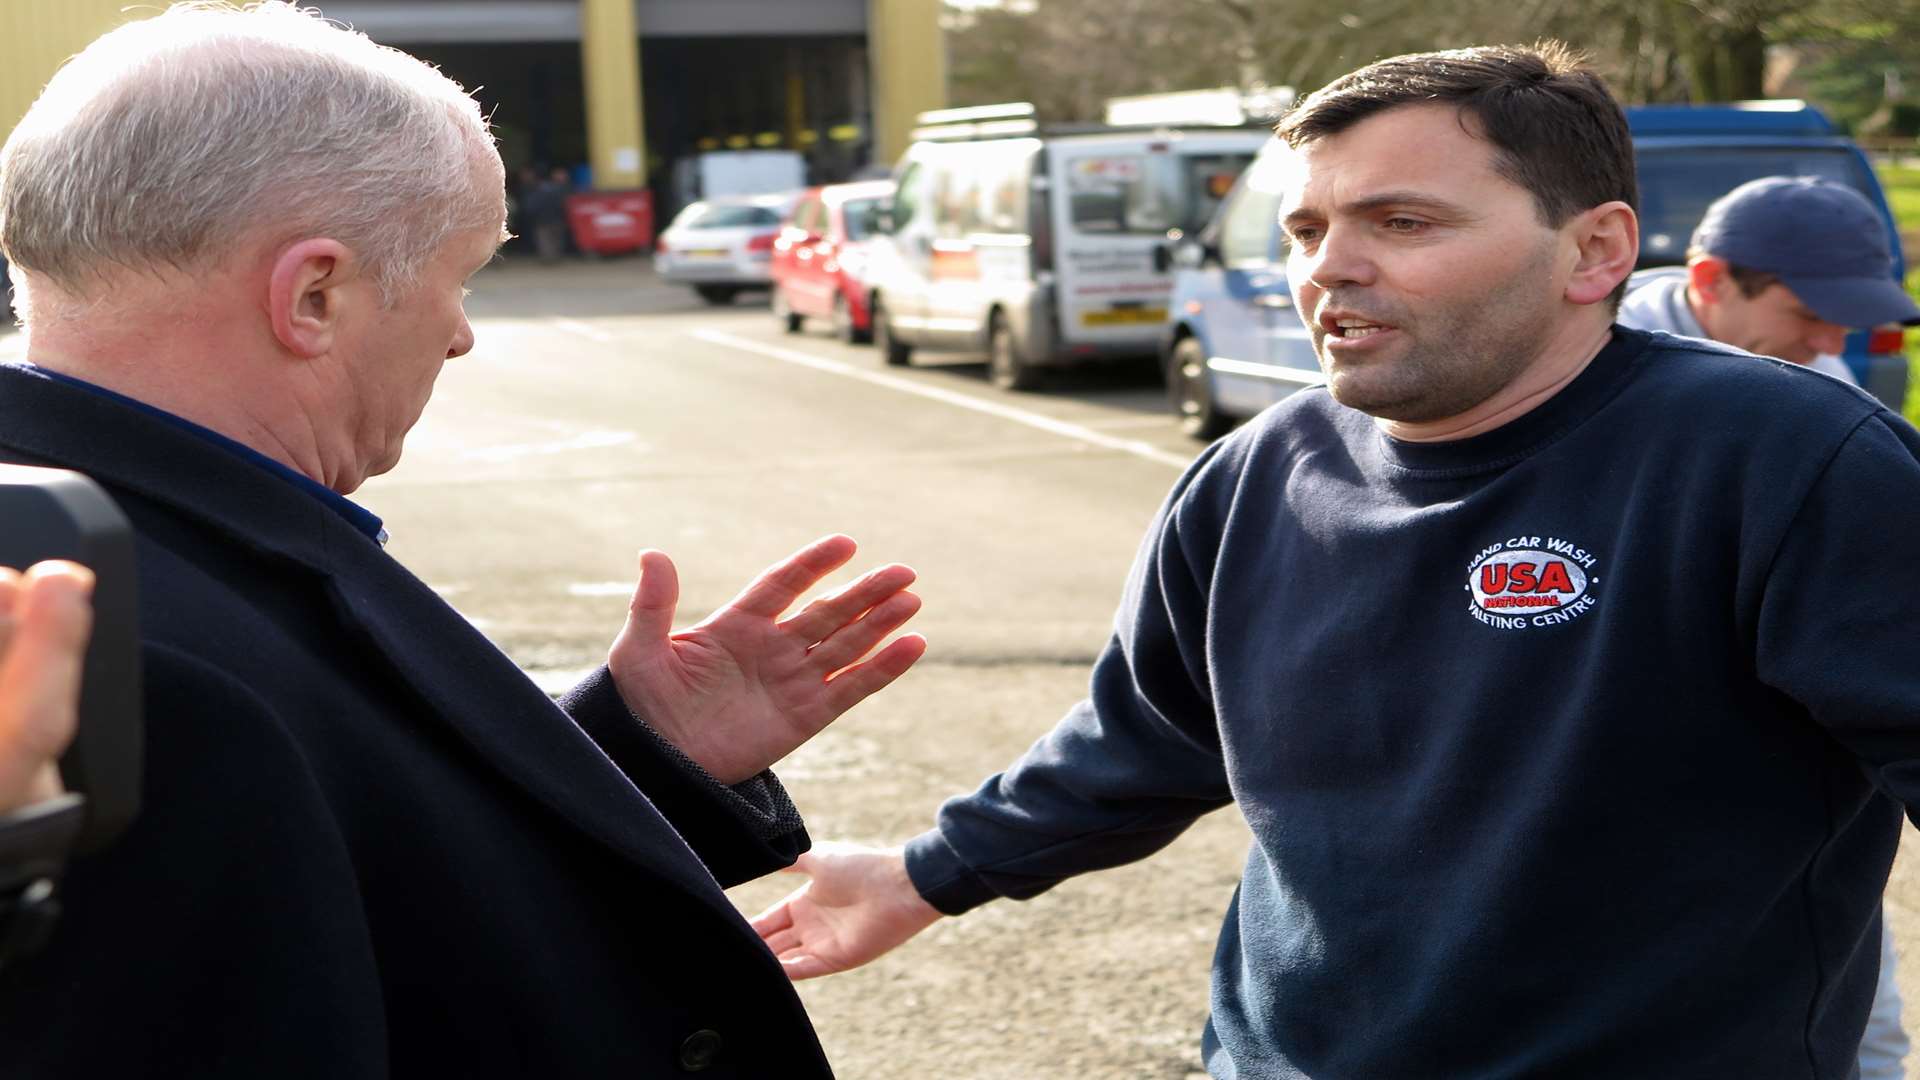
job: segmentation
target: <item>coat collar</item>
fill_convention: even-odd
[[[232,541],[268,558],[295,564],[322,577],[342,622],[358,630],[435,714],[506,778],[612,850],[731,910],[726,897],[670,825],[580,728],[469,622],[372,540],[304,491],[154,416],[16,367],[0,367],[0,446],[41,463],[83,471],[115,492],[133,494],[214,529]],[[683,852],[686,858],[662,857],[663,849]]]

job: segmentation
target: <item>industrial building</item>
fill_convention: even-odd
[[[812,181],[840,181],[869,163],[886,166],[904,149],[916,113],[947,104],[940,0],[303,0],[303,5],[434,63],[471,90],[493,117],[509,172],[528,166],[574,168],[600,191],[652,186],[660,197],[674,161],[707,150],[778,147],[803,152]],[[7,0],[0,8],[0,132],[9,131],[63,59],[112,26],[158,11],[165,0],[131,8],[127,0]]]

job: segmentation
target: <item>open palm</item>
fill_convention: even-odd
[[[941,913],[921,898],[907,873],[902,849],[881,849],[827,841],[802,856],[791,870],[810,876],[812,880],[751,921],[754,928],[794,981],[852,969],[868,962],[903,943],[940,918]]]
[[[905,589],[915,578],[911,568],[886,565],[782,621],[781,617],[800,597],[853,557],[857,545],[848,537],[835,535],[817,541],[760,574],[736,599],[697,625],[675,633],[671,629],[679,592],[677,572],[664,552],[642,552],[640,577],[626,623],[609,652],[609,670],[627,706],[724,784],[742,783],[772,765],[857,703],[903,674],[925,651],[924,638],[903,636],[870,658],[862,659],[918,610],[919,599]]]

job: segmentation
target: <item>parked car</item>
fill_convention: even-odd
[[[874,339],[890,364],[906,364],[915,350],[987,351],[990,380],[997,386],[1024,390],[1037,384],[1043,369],[1111,358],[1153,355],[1167,311],[1172,276],[1153,256],[1170,231],[1198,228],[1268,135],[1261,129],[1048,129],[1032,120],[1031,108],[984,107],[927,114],[895,172],[897,191],[882,216],[868,265]]]
[[[1319,367],[1286,281],[1284,239],[1276,222],[1282,149],[1276,142],[1255,160],[1205,231],[1173,249],[1176,277],[1161,349],[1170,405],[1184,430],[1197,438],[1212,438],[1301,386],[1321,382]],[[1771,175],[1818,175],[1852,185],[1881,210],[1895,257],[1897,278],[1904,275],[1899,236],[1883,192],[1866,157],[1816,110],[1799,101],[1769,101],[1710,106],[1647,106],[1626,109],[1637,153],[1641,209],[1641,267],[1683,263],[1690,236],[1709,203],[1745,181]],[[1889,326],[1850,335],[1843,358],[1864,387],[1897,411],[1904,402],[1908,378],[1903,327]]]
[[[799,332],[807,318],[829,318],[837,336],[852,343],[870,340],[871,323],[867,281],[869,247],[876,210],[895,191],[890,179],[816,187],[803,194],[774,242],[770,270],[773,279],[772,308],[776,318],[788,332]]]
[[[655,241],[654,269],[663,280],[690,285],[701,298],[714,305],[728,304],[743,290],[767,288],[771,282],[769,267],[774,244],[783,219],[797,198],[793,194],[719,197],[687,205]]]

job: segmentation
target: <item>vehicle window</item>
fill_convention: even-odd
[[[970,169],[952,169],[942,175],[934,208],[935,235],[944,239],[958,239],[976,231],[978,222],[977,205],[980,184],[977,174]]]
[[[1254,156],[1249,153],[1221,153],[1217,154],[1183,154],[1179,158],[1181,193],[1179,220],[1175,227],[1190,235],[1204,228],[1233,187],[1235,181]]]
[[[684,223],[684,227],[696,229],[754,226],[775,226],[780,224],[780,214],[775,210],[768,207],[732,205],[709,205],[702,208]]]
[[[1270,150],[1256,157],[1218,218],[1216,239],[1222,261],[1228,267],[1263,267],[1284,256],[1285,241],[1278,224],[1278,213],[1285,185],[1285,156],[1273,149],[1277,144],[1269,143]]]
[[[845,202],[841,209],[847,239],[854,241],[862,241],[867,240],[874,230],[872,216],[882,200],[874,199],[857,199]]]
[[[1247,153],[1150,153],[1077,158],[1070,163],[1068,175],[1072,224],[1082,232],[1148,234],[1163,234],[1172,229],[1193,232],[1205,226],[1252,155]]]
[[[1853,186],[1871,198],[1871,189],[1857,161],[1844,151],[1813,148],[1696,148],[1640,150],[1638,156],[1642,245],[1639,260],[1641,266],[1684,263],[1691,235],[1710,203],[1745,181],[1776,175],[1818,176]]]
[[[928,168],[920,162],[909,164],[899,179],[893,202],[894,207],[892,217],[895,231],[905,225],[916,216],[931,174]]]
[[[977,162],[978,183],[975,190],[974,231],[996,234],[1024,234],[1028,231],[1029,167],[1033,152],[1033,144],[1027,140],[996,147],[992,153],[981,155]]]
[[[1164,232],[1170,225],[1170,215],[1155,197],[1154,184],[1149,180],[1145,154],[1075,157],[1068,162],[1067,176],[1071,223],[1078,231],[1089,233]]]

